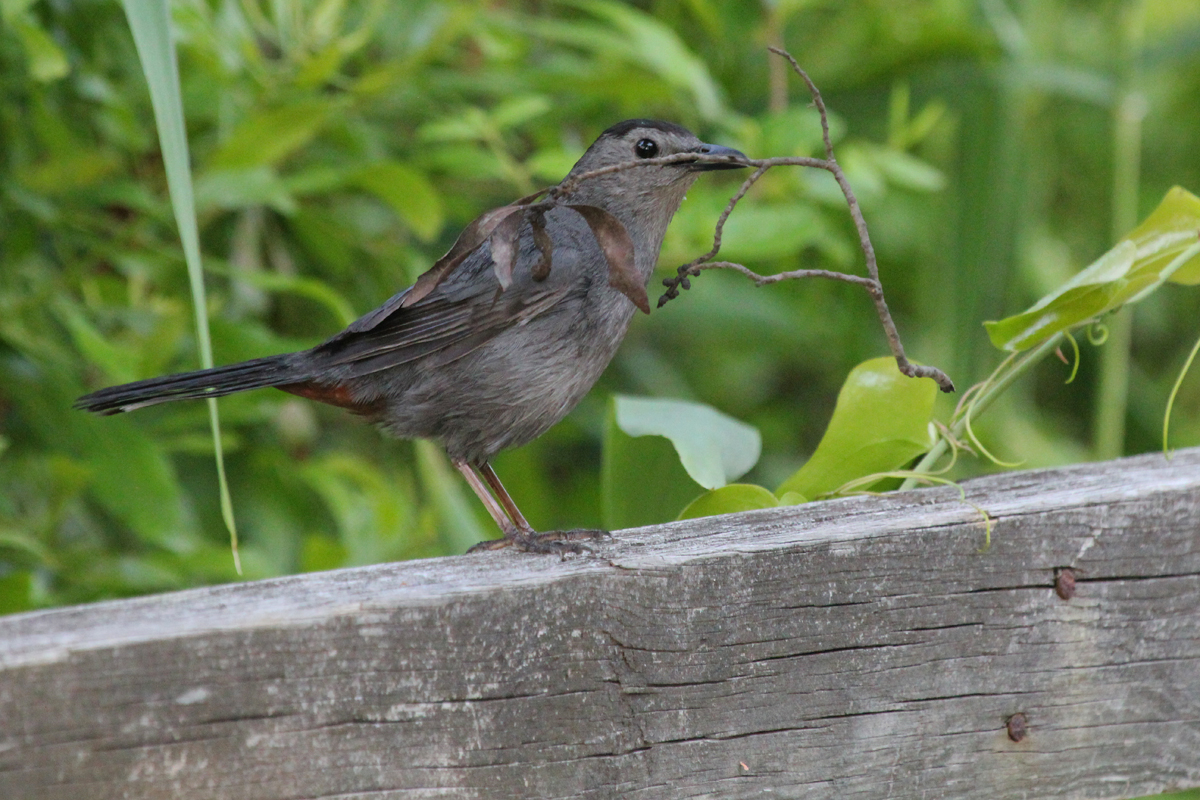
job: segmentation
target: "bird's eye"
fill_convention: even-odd
[[[648,138],[643,138],[636,143],[635,148],[636,155],[640,158],[650,158],[655,156],[659,152],[659,148],[656,142]]]

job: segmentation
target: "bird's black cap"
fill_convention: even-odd
[[[603,132],[601,136],[619,137],[636,128],[649,128],[684,136],[694,136],[691,131],[677,124],[660,120],[641,118],[627,120],[614,124]]]

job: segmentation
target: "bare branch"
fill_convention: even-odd
[[[834,161],[834,155],[829,130],[827,112],[822,98],[818,89],[807,73],[799,65],[795,58],[784,49],[774,46],[768,46],[769,51],[788,60],[796,73],[801,77],[808,87],[814,103],[819,113],[826,153],[826,157],[830,162]]]
[[[569,176],[559,185],[546,190],[548,200],[555,200],[574,192],[582,182],[606,175],[631,169],[686,163],[708,163],[735,164],[751,167],[768,168],[778,166],[800,166],[823,169],[829,169],[827,160],[810,157],[777,157],[761,159],[744,158],[728,155],[697,153],[677,153],[669,155],[623,162]]]
[[[816,277],[839,280],[864,286],[869,292],[899,370],[908,377],[927,377],[933,379],[945,393],[953,391],[954,385],[947,375],[935,367],[915,365],[907,358],[894,321],[887,306],[879,276],[876,256],[860,206],[846,177],[835,157],[829,130],[827,111],[821,95],[814,82],[787,51],[771,46],[770,51],[786,59],[807,85],[820,118],[826,159],[801,158],[746,159],[743,163],[757,168],[730,201],[716,226],[713,248],[703,256],[679,267],[676,276],[662,281],[667,291],[659,298],[659,307],[678,295],[680,289],[690,289],[690,278],[704,269],[726,268],[741,272],[761,286],[783,280]],[[863,250],[868,278],[824,270],[798,270],[771,276],[761,276],[740,264],[709,261],[719,253],[723,227],[729,215],[751,186],[771,167],[786,165],[804,166],[826,170],[833,175],[845,198]]]
[[[878,282],[870,278],[830,270],[816,269],[803,269],[763,276],[740,264],[734,262],[719,261],[699,264],[694,267],[697,272],[710,269],[729,269],[739,272],[754,281],[757,286],[767,285],[787,280],[810,278],[822,278],[845,282],[863,286],[872,292],[879,290]]]
[[[742,159],[735,156],[698,153],[677,153],[669,155],[623,162],[569,176],[558,185],[549,189],[547,199],[552,201],[571,194],[582,181],[630,169],[686,163],[716,163],[751,164],[750,159]]]
[[[745,180],[739,189],[730,199],[718,220],[714,230],[714,241],[712,249],[707,253],[679,267],[675,278],[663,280],[667,290],[660,298],[657,305],[660,309],[664,304],[678,295],[679,287],[690,289],[689,276],[699,275],[699,265],[708,261],[718,253],[721,245],[724,225],[736,205],[745,195],[753,184],[768,170],[771,165],[761,166]]]

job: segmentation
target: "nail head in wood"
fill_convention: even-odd
[[[1007,734],[1010,740],[1014,742],[1021,742],[1027,735],[1027,726],[1028,722],[1025,713],[1018,712],[1009,717],[1006,721]]]
[[[1062,600],[1069,600],[1075,595],[1076,587],[1076,581],[1074,569],[1067,567],[1055,569],[1055,577],[1054,586],[1055,592]]]

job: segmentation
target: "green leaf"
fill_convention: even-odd
[[[216,209],[230,210],[262,205],[267,205],[284,214],[292,214],[297,207],[287,184],[269,167],[262,166],[252,169],[226,169],[210,170],[197,177],[195,185],[196,206],[202,210]]]
[[[322,498],[338,529],[339,542],[345,551],[345,564],[351,566],[370,564],[397,558],[401,553],[411,511],[406,494],[395,490],[386,473],[357,456],[343,453],[331,453],[307,460],[299,470],[314,492]]]
[[[609,401],[602,455],[601,493],[603,525],[612,529],[670,521],[677,512],[696,497],[701,488],[718,488],[748,471],[757,461],[762,442],[757,430],[704,405],[685,401],[615,396]]]
[[[12,24],[33,5],[36,0],[0,0],[0,20],[7,24]]]
[[[532,175],[540,179],[553,182],[561,180],[570,170],[581,155],[579,151],[570,151],[558,149],[540,150],[526,160],[525,165]]]
[[[780,497],[794,491],[805,498],[815,498],[833,491],[852,480],[877,473],[899,469],[932,446],[933,440],[929,429],[938,388],[932,380],[910,378],[900,373],[893,358],[887,357],[867,360],[853,369],[841,389],[831,421],[815,452],[805,465],[775,490]]]
[[[310,99],[254,113],[238,124],[229,137],[212,156],[209,167],[215,169],[245,169],[276,164],[307,143],[319,132],[335,108],[335,103],[324,99]]]
[[[305,60],[295,76],[296,86],[306,88],[317,88],[330,81],[343,63],[346,53],[339,43],[331,43]]]
[[[49,364],[36,365],[15,356],[0,361],[0,375],[6,388],[6,396],[17,408],[23,421],[49,446],[70,454],[87,466],[90,496],[112,515],[123,522],[141,539],[179,551],[194,547],[183,504],[183,498],[173,466],[155,442],[127,416],[104,418],[82,413],[62,413],[80,393],[74,384]]]
[[[504,130],[518,126],[546,113],[553,108],[550,99],[542,95],[522,95],[502,101],[492,110],[490,115],[492,120],[499,129]]]
[[[674,30],[656,18],[636,8],[609,0],[575,0],[570,3],[610,22],[622,34],[617,44],[622,44],[630,59],[638,61],[669,84],[691,93],[697,109],[704,119],[716,120],[721,118],[725,110],[720,90],[711,75],[705,62],[692,52]]]
[[[72,149],[65,152],[60,152],[45,161],[29,165],[17,171],[17,175],[22,184],[35,191],[52,196],[68,196],[80,189],[96,185],[114,173],[120,166],[119,161],[113,154],[93,149]]]
[[[780,503],[773,493],[760,486],[749,484],[730,484],[708,492],[693,500],[676,518],[681,520],[776,507]]]
[[[1170,189],[1158,207],[1136,228],[1124,238],[1137,244],[1139,260],[1145,261],[1145,270],[1156,271],[1165,268],[1186,249],[1195,243],[1200,235],[1200,198],[1177,186]],[[1200,284],[1200,257],[1194,257],[1178,266],[1168,278],[1172,282],[1187,285]]]
[[[983,323],[991,340],[998,348],[1015,351],[1027,349],[1066,329],[1126,304],[1139,301],[1167,280],[1185,284],[1200,283],[1200,198],[1176,186],[1169,191],[1155,211],[1117,245],[1053,292],[1042,298],[1025,312],[1002,320]]]
[[[1134,293],[1128,276],[1135,263],[1137,248],[1132,242],[1123,241],[1091,265],[1026,311],[999,321],[986,321],[984,325],[993,344],[1005,350],[1018,351],[1034,346],[1060,331],[1073,326],[1116,306],[1119,297],[1131,297]],[[1143,281],[1138,288],[1146,288]]]
[[[15,553],[40,566],[45,565],[52,565],[55,561],[53,553],[33,534],[15,528],[0,527],[0,552],[7,550],[11,552],[5,554],[7,561],[13,561],[9,553]]]
[[[300,570],[304,572],[311,572],[335,569],[346,565],[348,556],[345,546],[340,542],[330,537],[319,534],[309,534],[305,539],[302,547],[300,559]]]
[[[481,140],[486,138],[490,129],[490,124],[487,114],[481,109],[471,105],[461,110],[460,116],[442,118],[422,125],[418,130],[418,138],[425,142],[447,142]]]
[[[926,192],[937,192],[945,189],[946,179],[942,172],[930,164],[903,151],[881,147],[872,152],[876,164],[892,184],[915,191]]]
[[[51,37],[28,16],[23,16],[13,21],[13,25],[21,39],[27,54],[30,73],[35,80],[41,82],[49,82],[65,77],[69,72],[69,64],[63,51]]]
[[[610,402],[605,421],[601,466],[601,512],[603,527],[611,530],[672,521],[679,510],[689,504],[703,490],[688,475],[680,463],[678,455],[669,441],[661,436],[632,437],[622,431],[616,422],[615,402]]]
[[[785,205],[744,205],[728,219],[722,235],[722,257],[744,262],[775,259],[795,255],[826,237],[825,224],[813,205],[796,203]]]
[[[35,586],[33,573],[26,570],[12,572],[0,578],[0,615],[32,610],[35,606],[34,598]]]
[[[423,160],[431,169],[444,174],[448,177],[467,179],[473,181],[488,179],[504,179],[506,175],[505,168],[494,153],[477,144],[451,144],[427,147]]]
[[[105,373],[120,382],[130,382],[138,379],[136,372],[136,361],[129,349],[120,347],[108,341],[95,327],[80,307],[64,298],[53,305],[53,310],[57,318],[69,332],[76,346],[85,357],[89,363],[100,367]]]
[[[345,168],[320,165],[298,170],[281,179],[287,190],[293,194],[302,196],[327,193],[331,191],[343,188],[347,182],[349,174]]]
[[[612,399],[615,421],[620,430],[631,437],[660,436],[668,438],[677,452],[682,465],[692,479],[705,488],[716,489],[748,472],[756,463],[761,452],[761,436],[756,429],[703,404],[684,401],[634,397],[617,395]]]
[[[353,176],[351,182],[364,190],[374,194],[390,206],[397,215],[422,240],[428,242],[436,238],[441,231],[445,220],[445,212],[441,197],[427,177],[422,173],[406,165],[393,161],[383,161],[366,167]]]
[[[335,289],[323,281],[313,278],[276,272],[258,271],[242,271],[237,273],[237,279],[264,291],[291,294],[304,297],[320,304],[330,311],[341,327],[347,326],[359,316],[354,310],[349,301]],[[211,272],[224,275],[231,275],[232,271],[228,266],[213,259],[208,262],[207,269]]]
[[[819,114],[814,108],[799,106],[790,106],[786,110],[769,113],[761,119],[761,152],[776,154],[783,156],[806,156],[811,154],[824,152],[823,137]],[[832,138],[835,143],[843,134],[835,120],[830,120]]]

